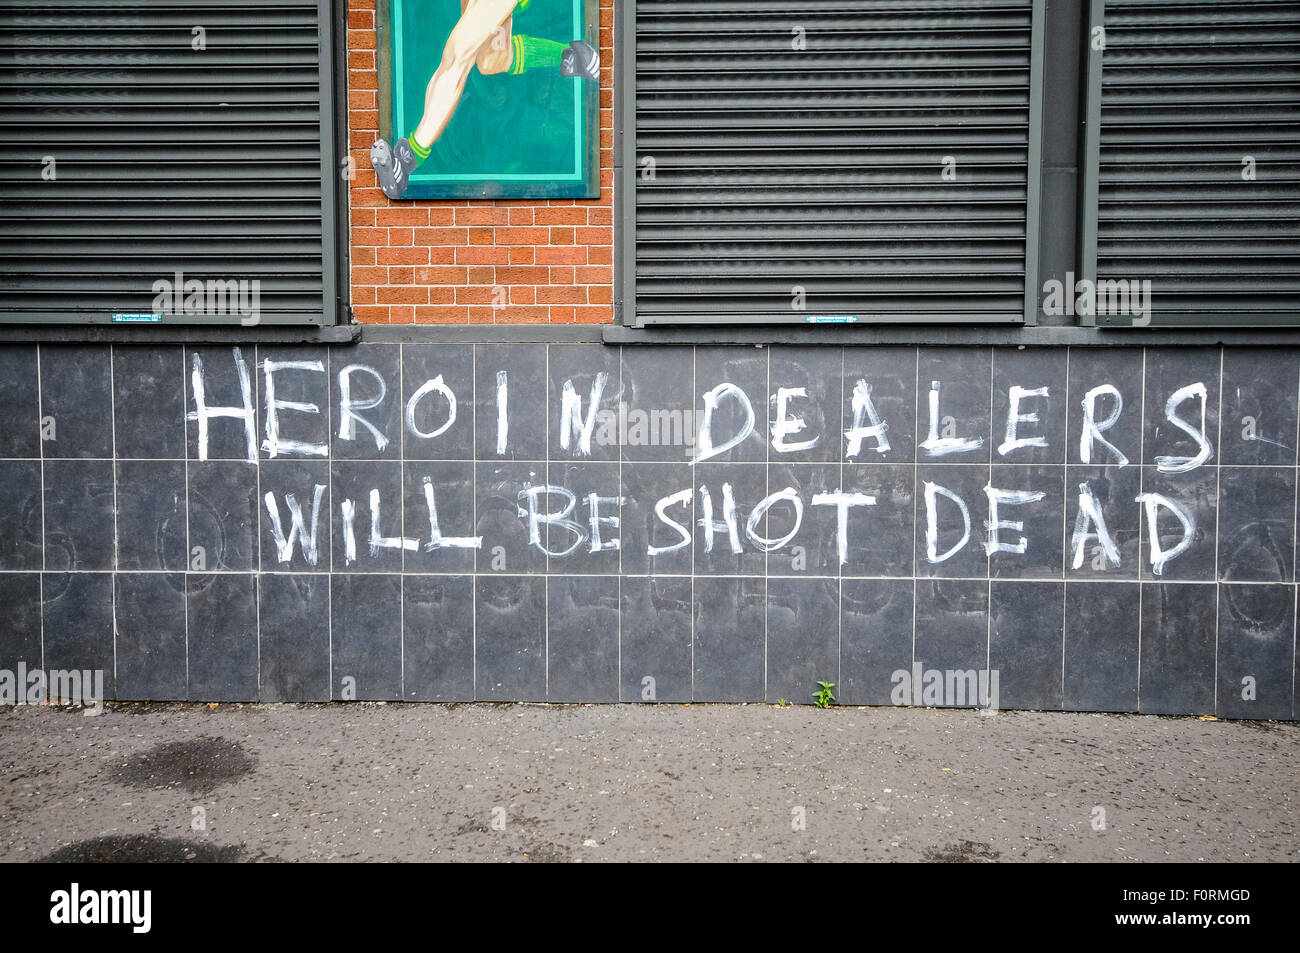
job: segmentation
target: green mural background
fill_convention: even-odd
[[[598,88],[594,83],[561,75],[558,69],[486,76],[472,68],[458,107],[442,136],[433,145],[430,157],[413,174],[402,198],[598,198]],[[425,89],[439,63],[447,37],[462,13],[459,0],[393,0],[381,5],[380,72],[387,80],[389,104],[380,133],[391,142],[412,132],[423,111]],[[527,9],[515,9],[511,32],[565,43],[582,38],[599,47],[598,11],[593,0],[534,0]]]

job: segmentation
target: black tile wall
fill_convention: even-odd
[[[809,702],[818,680],[835,681],[840,704],[896,704],[916,671],[996,673],[999,707],[1294,717],[1299,352],[1283,349],[772,347],[365,343],[353,347],[3,346],[0,354],[0,596],[12,612],[0,650],[51,667],[104,669],[109,697],[309,701],[330,699]],[[1000,543],[1026,551],[989,553],[989,488],[1042,500],[999,499]],[[579,430],[592,421],[590,451],[560,429],[568,381]],[[936,490],[935,549],[946,560],[929,560],[927,484],[955,493],[967,511]],[[708,436],[723,452],[695,461],[707,394],[717,397]],[[1141,499],[1159,501],[1154,542]],[[723,485],[736,503],[734,553]],[[719,530],[702,525],[706,489]],[[198,420],[196,369],[209,416]],[[499,372],[509,415],[500,428]],[[352,511],[350,552],[342,504]],[[836,500],[846,498],[843,538]]]

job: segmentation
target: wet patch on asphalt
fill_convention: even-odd
[[[224,784],[234,781],[251,772],[256,764],[256,759],[235,742],[220,738],[206,736],[195,739],[162,744],[148,750],[120,766],[113,773],[114,780],[123,785],[140,788],[180,787],[192,793],[205,794]]]
[[[241,860],[246,852],[242,846],[220,846],[207,843],[146,835],[113,835],[75,842],[38,859],[36,863],[127,863],[152,862],[228,863]]]

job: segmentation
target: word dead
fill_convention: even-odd
[[[776,552],[795,544],[808,511],[825,507],[835,515],[835,544],[841,565],[848,563],[853,535],[873,533],[872,513],[879,505],[874,493],[839,489],[804,496],[789,486],[755,500],[737,500],[732,484],[701,483],[664,494],[652,507],[661,544],[646,547],[650,557],[676,552],[698,540],[706,552]],[[294,437],[295,422],[304,415],[321,415],[319,405],[279,397],[285,376],[326,374],[323,361],[262,361],[263,429],[259,435],[252,374],[238,348],[232,351],[240,404],[216,407],[209,399],[208,370],[196,353],[191,368],[193,407],[186,419],[196,424],[198,460],[207,460],[211,427],[218,423],[242,428],[247,459],[328,456],[328,445]],[[984,486],[979,500],[970,500],[940,482],[924,481],[917,489],[924,507],[925,559],[942,564],[976,542],[988,557],[1025,554],[1033,543],[1025,534],[1025,515],[1048,496],[1042,491]],[[563,486],[528,483],[517,493],[516,510],[530,544],[553,558],[621,549],[621,509],[628,501],[617,493],[577,495]],[[443,535],[433,481],[425,476],[422,490],[428,533],[418,538],[385,534],[383,514],[401,511],[401,500],[384,501],[376,488],[364,498],[368,519],[358,517],[358,500],[338,502],[346,562],[355,563],[362,542],[372,558],[384,550],[482,549],[483,537]],[[693,427],[691,465],[720,456],[752,437],[761,421],[747,392],[727,381],[703,393],[701,412],[689,414]],[[337,437],[341,441],[370,440],[381,454],[399,435],[384,432],[368,414],[390,399],[387,381],[374,367],[350,363],[335,374]],[[1124,413],[1124,398],[1114,385],[1102,384],[1086,391],[1079,407],[1078,458],[1084,465],[1131,466],[1125,451],[1107,438]],[[1194,381],[1169,394],[1162,408],[1168,424],[1191,439],[1192,454],[1155,456],[1156,470],[1172,474],[1194,471],[1214,458],[1207,430],[1207,387]],[[1151,570],[1156,575],[1191,546],[1196,536],[1195,515],[1176,499],[1146,491],[1133,499],[1145,517]],[[557,421],[560,449],[575,459],[590,456],[609,379],[599,372],[582,392],[573,379],[562,382]],[[284,510],[272,492],[263,498],[280,562],[290,562],[299,547],[308,563],[317,563],[320,510],[326,487],[313,486],[309,516],[295,494],[284,493]],[[806,387],[778,387],[762,411],[771,451],[795,459],[832,435],[811,431]],[[873,401],[870,380],[856,380],[846,409],[847,427],[838,433],[846,460],[890,459],[890,426]],[[405,403],[401,417],[407,440],[435,441],[454,427],[461,406],[456,393],[439,374],[419,384]],[[1038,431],[1040,402],[1050,398],[1049,387],[1010,386],[996,456],[1016,463],[1016,452],[1049,445]],[[1068,545],[1073,567],[1080,568],[1089,546],[1097,547],[1111,566],[1119,567],[1121,556],[1094,491],[1086,481],[1070,492],[1074,521]],[[957,460],[984,447],[984,436],[962,434],[943,413],[943,382],[929,382],[925,435],[918,448],[923,459]],[[510,447],[510,382],[506,370],[495,375],[494,454],[506,458]],[[777,536],[764,536],[765,516],[779,513],[788,529]],[[626,433],[627,412],[620,403],[618,430]],[[730,427],[714,427],[724,406]]]

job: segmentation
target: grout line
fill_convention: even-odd
[[[474,569],[470,577],[471,631],[471,698],[477,699],[477,645],[478,565],[481,547],[473,553],[473,563]],[[479,344],[470,344],[471,386],[475,398],[471,402],[471,426],[472,456],[478,458],[477,435],[477,393],[477,361]],[[478,535],[479,517],[477,496],[478,474],[478,463],[471,463],[470,476],[472,498],[471,537]]]
[[[398,554],[403,577],[399,581],[399,651],[400,657],[399,680],[399,700],[406,701],[405,685],[405,645],[406,641],[405,618],[405,579],[407,550],[405,544],[407,530],[405,506],[406,496],[406,474],[407,466],[405,450],[405,423],[399,411],[398,422],[398,437],[399,456],[397,461],[400,520],[398,538],[402,540],[402,547]],[[397,349],[399,408],[404,407],[406,402],[404,367],[404,352],[405,344],[399,342]]]
[[[41,558],[40,582],[39,586],[41,619],[40,625],[41,663],[44,670],[48,670],[45,654],[45,601],[43,584],[47,555],[45,520],[45,462],[43,428],[43,401],[41,361],[41,344],[36,344],[35,349],[37,388],[37,427],[38,449],[40,453],[40,486],[41,532],[40,548]]]
[[[114,462],[110,465],[112,474],[113,488],[113,546],[111,592],[112,608],[114,679],[114,693],[116,696],[118,685],[118,673],[117,669],[118,653],[117,647],[118,637],[117,594],[120,571],[118,515],[118,465],[116,458],[115,382],[114,373],[114,345],[110,343],[108,356],[110,393],[110,430]],[[188,672],[188,645],[187,647],[187,674]]]
[[[987,433],[988,437],[988,486],[992,488],[995,453],[994,404],[994,395],[996,388],[996,348],[989,347],[990,363],[989,426]],[[986,676],[991,663],[991,644],[993,608],[992,603],[992,592],[993,570],[992,555],[986,552],[986,574],[988,578],[985,613],[986,617],[986,651],[985,668]]]
[[[618,555],[617,608],[617,657],[616,680],[616,699],[621,703],[623,699],[623,675],[622,658],[623,624],[622,580],[623,570],[623,552],[622,539],[624,534],[623,517],[623,450],[622,405],[625,401],[624,394],[624,350],[622,346],[617,347],[619,377],[617,394],[619,406],[615,410],[615,426],[618,449],[618,480],[616,494],[619,500],[618,517],[619,542]]]
[[[1219,714],[1218,682],[1221,616],[1220,612],[1221,586],[1217,585],[1220,579],[1219,555],[1221,547],[1220,526],[1220,515],[1222,507],[1221,463],[1223,444],[1223,395],[1225,350],[1221,345],[1219,354],[1218,387],[1218,428],[1214,450],[1215,477],[1216,481],[1215,508],[1215,521],[1214,578],[1215,582],[1214,653],[1214,672],[1212,681],[1214,714]]]
[[[256,501],[257,529],[252,556],[253,563],[260,572],[263,568],[262,559],[263,536],[262,529],[262,514],[264,506],[262,490],[262,455],[256,437],[256,428],[254,434],[254,447],[256,451],[256,458],[253,462],[257,483],[257,497]],[[262,685],[261,608],[263,587],[260,578],[255,581],[254,590],[256,605],[257,631],[257,696],[259,700],[263,698]],[[260,396],[256,375],[259,344],[253,346],[252,382],[251,391],[254,407],[254,426],[261,417]],[[188,427],[187,429],[187,452],[188,456]],[[241,360],[245,359],[241,350]]]
[[[1295,506],[1293,506],[1293,547],[1292,578],[1293,582],[1297,579],[1296,566],[1297,540],[1300,535],[1300,377],[1298,377],[1295,392],[1297,396],[1297,415],[1296,436],[1293,478],[1295,485]],[[1300,613],[1300,587],[1293,586],[1293,618],[1292,689],[1292,718],[1296,717],[1297,713],[1295,709],[1296,687],[1296,662],[1297,640],[1297,617]],[[1300,361],[1296,369],[1300,375]]]
[[[842,494],[845,490],[844,482],[845,456],[845,441],[842,435],[844,431],[850,424],[846,419],[847,410],[845,393],[846,387],[846,347],[839,347],[841,370],[839,384],[841,403],[838,428],[835,434],[839,453],[839,489]],[[837,685],[843,691],[843,566],[839,563],[838,551],[835,555],[837,583],[837,648],[836,673]],[[914,545],[915,530],[913,526],[913,547]]]
[[[921,392],[919,384],[921,347],[916,347],[915,352],[914,411],[916,423],[913,428],[914,458],[913,464],[914,486],[913,494],[912,547],[913,561],[912,584],[912,667],[916,666],[916,636],[917,632],[920,558],[917,551],[918,543],[917,528],[919,500],[920,472],[919,460],[920,450],[920,408]]]
[[[1143,597],[1145,584],[1143,580],[1142,545],[1144,526],[1143,514],[1139,513],[1137,559],[1138,599],[1136,673],[1136,682],[1137,698],[1134,711],[1141,713],[1141,666]],[[1140,414],[1138,474],[1139,478],[1139,496],[1145,494],[1145,438],[1146,422],[1145,415],[1147,372],[1147,347],[1142,347]]]
[[[190,643],[190,612],[189,601],[193,551],[191,531],[191,496],[188,442],[188,424],[186,407],[184,399],[185,391],[185,349],[183,345],[179,348],[181,359],[181,380],[182,418],[184,422],[183,437],[185,459],[184,468],[185,498],[185,524],[186,542],[182,575],[182,592],[185,623],[186,665],[186,698],[192,700],[191,683],[189,663]],[[207,570],[206,550],[203,569]]]
[[[1064,467],[1062,473],[1063,486],[1062,509],[1062,585],[1061,666],[1059,699],[1062,710],[1065,705],[1066,630],[1068,623],[1068,598],[1070,555],[1072,548],[1069,531],[1068,517],[1070,493],[1069,467],[1070,455],[1070,404],[1071,400],[1070,381],[1073,349],[1067,346],[1065,350],[1066,372],[1064,398]]]

